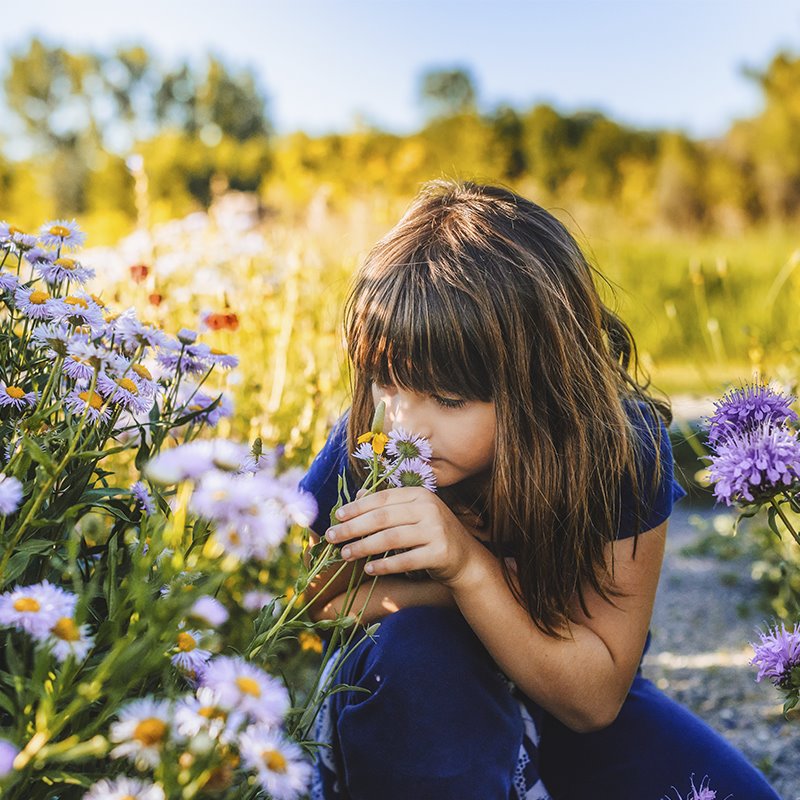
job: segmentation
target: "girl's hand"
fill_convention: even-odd
[[[346,561],[382,554],[394,549],[406,549],[401,553],[373,561],[364,568],[371,575],[391,574],[423,569],[435,580],[452,588],[464,573],[475,554],[475,547],[482,547],[469,531],[437,495],[421,487],[402,487],[388,489],[361,497],[339,509],[336,516],[342,521],[326,531],[326,539],[339,545],[349,543],[340,553]]]

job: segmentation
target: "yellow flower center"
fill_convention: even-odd
[[[9,227],[9,234],[10,236],[17,235],[25,235],[23,230],[15,226],[11,225]]]
[[[136,726],[133,733],[133,738],[146,746],[152,746],[158,744],[164,739],[167,730],[167,726],[161,719],[155,718],[147,718],[140,721]]]
[[[193,404],[188,407],[190,411],[198,411],[203,409],[203,406],[198,404]]]
[[[6,386],[6,393],[11,397],[16,399],[20,399],[24,397],[24,390],[16,386]]]
[[[198,709],[198,714],[205,719],[225,719],[225,712],[218,708],[213,706],[205,706]]]
[[[105,304],[100,297],[90,292],[90,296],[95,303],[102,308],[104,308]]]
[[[117,381],[118,385],[122,388],[128,391],[133,394],[138,394],[138,388],[134,382],[127,378],[122,378],[121,380]]]
[[[99,409],[102,405],[102,399],[96,393],[92,392],[85,391],[78,394],[79,398],[96,409]]]
[[[14,603],[14,609],[19,612],[36,612],[40,611],[41,607],[40,603],[35,598],[29,597],[24,597],[17,599]]]
[[[55,225],[50,228],[49,231],[50,235],[57,236],[63,238],[65,238],[71,235],[71,230],[63,226]]]
[[[43,304],[50,299],[49,293],[39,290],[35,290],[31,292],[29,298],[29,302],[33,304],[39,305]]]
[[[62,257],[54,260],[54,265],[59,266],[67,270],[74,270],[76,264],[75,260],[70,258]]]
[[[64,641],[73,642],[80,640],[80,631],[72,618],[63,617],[55,624],[51,630],[53,634]]]
[[[228,354],[226,352],[214,347],[213,346],[210,350],[211,354],[218,355],[224,355]]]
[[[244,676],[241,676],[236,679],[235,683],[242,693],[251,695],[257,698],[261,696],[261,688],[258,682],[252,678]]]
[[[134,364],[131,368],[138,376],[146,379],[151,380],[152,379],[152,375],[148,369],[144,365]]]
[[[262,758],[268,769],[275,772],[284,773],[286,772],[287,762],[284,756],[278,750],[268,750],[270,749],[262,751]]]
[[[64,302],[71,305],[78,306],[88,310],[88,302],[84,298],[80,298],[75,296],[68,296],[64,298]]]
[[[180,651],[185,652],[189,652],[196,648],[197,645],[195,639],[189,634],[185,632],[180,632],[177,637],[177,645]]]
[[[309,631],[302,631],[299,635],[299,642],[303,651],[309,650],[320,653],[322,652],[322,641],[319,636]]]

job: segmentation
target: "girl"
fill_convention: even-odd
[[[365,800],[508,800],[512,798],[655,800],[707,773],[719,799],[764,800],[778,798],[761,775],[720,736],[641,676],[671,505],[686,493],[675,481],[666,425],[672,420],[668,404],[653,398],[637,378],[636,348],[629,330],[601,301],[592,279],[596,274],[565,227],[543,208],[503,188],[435,181],[426,187],[397,225],[374,247],[357,275],[345,309],[345,332],[352,369],[352,403],[301,484],[320,502],[315,532],[337,543],[353,569],[378,576],[373,598],[366,604],[370,580],[365,580],[351,609],[366,622],[382,621],[377,633],[352,646],[335,681],[361,688],[330,696],[318,720],[317,738],[331,746],[320,750],[313,798]],[[358,497],[340,510],[338,524],[327,528],[343,468],[353,489],[363,482],[366,467],[350,455],[380,400],[386,403],[386,429],[401,428],[430,440],[438,493],[413,486]],[[337,616],[351,575],[349,570],[317,597],[315,619]],[[324,586],[331,573],[320,577],[310,592]]]

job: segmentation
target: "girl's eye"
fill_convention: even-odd
[[[441,406],[445,408],[460,408],[466,405],[466,400],[456,400],[444,398],[437,396],[433,396],[433,399]]]

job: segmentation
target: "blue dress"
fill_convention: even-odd
[[[716,731],[668,697],[638,671],[618,717],[611,725],[597,732],[575,733],[520,692],[499,668],[456,608],[420,606],[402,609],[384,618],[372,639],[359,632],[348,647],[337,647],[326,667],[325,678],[339,665],[333,684],[356,686],[369,691],[343,690],[327,696],[316,721],[315,740],[324,744],[318,749],[311,800],[629,800],[660,800],[678,786],[683,792],[693,774],[697,783],[707,774],[719,800],[731,795],[734,800],[780,800],[761,774]],[[347,466],[346,414],[336,426],[300,485],[317,497],[320,513],[312,528],[322,537],[336,498],[338,476]],[[660,420],[662,477],[653,502],[639,508],[641,531],[651,530],[670,516],[673,504],[687,494],[673,476],[672,452],[665,426]],[[630,486],[623,485],[618,539],[634,534],[636,507]],[[648,437],[641,436],[639,486],[649,486],[656,455]],[[644,422],[632,415],[637,430],[657,424],[647,413]],[[651,641],[649,631],[642,656]]]

